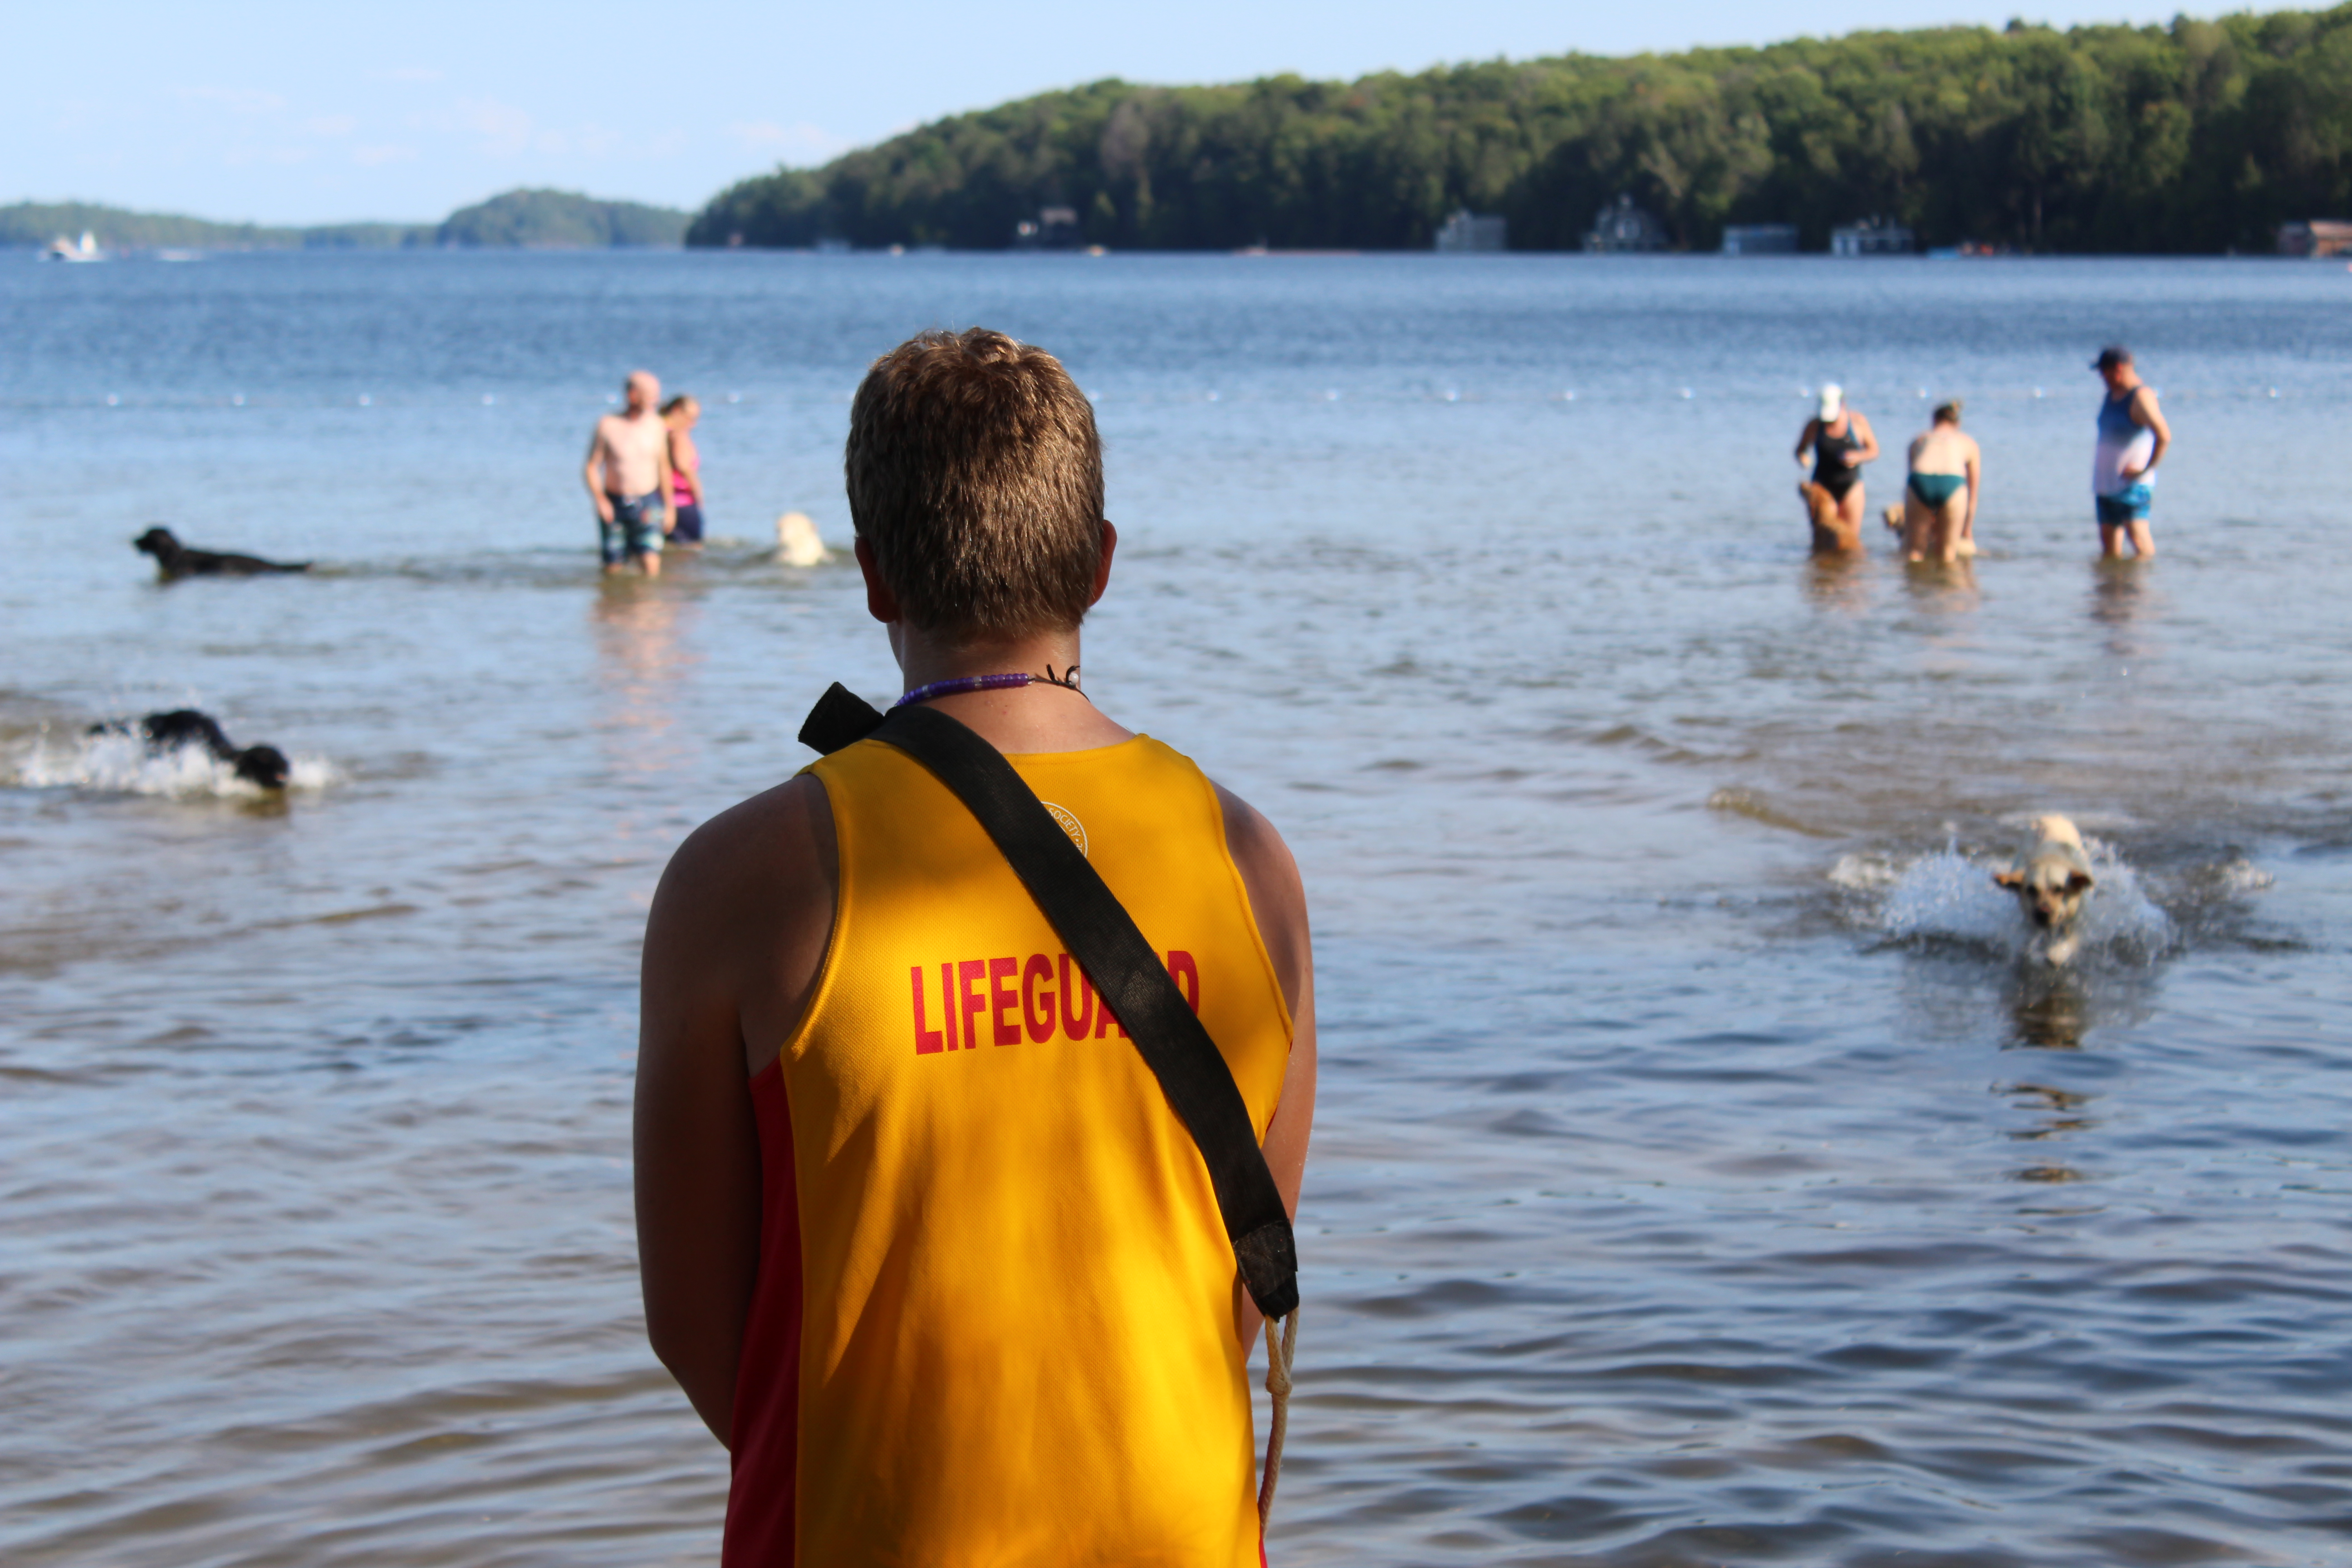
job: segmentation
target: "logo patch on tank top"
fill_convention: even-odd
[[[1087,837],[1083,826],[1077,817],[1065,807],[1051,802],[1040,801],[1051,814],[1083,856],[1087,855],[1088,847]]]

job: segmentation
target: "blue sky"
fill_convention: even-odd
[[[1061,0],[922,0],[820,5],[695,0],[623,5],[405,0],[395,5],[76,3],[11,7],[11,89],[0,101],[0,201],[75,198],[225,218],[301,224],[369,217],[423,220],[516,184],[548,184],[691,208],[730,182],[784,163],[809,163],[939,116],[1107,76],[1168,84],[1237,79],[1286,70],[1330,78],[1469,59],[1579,51],[1612,54],[1955,22],[1999,25],[2020,11],[2015,0],[1650,0],[1639,5],[1561,5],[1526,0],[1193,0],[1182,5]],[[2137,0],[2066,4],[2025,14],[2053,23],[2164,20],[2178,7]]]

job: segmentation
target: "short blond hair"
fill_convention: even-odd
[[[875,363],[855,396],[844,466],[852,521],[908,625],[960,641],[1023,636],[1076,628],[1092,599],[1102,544],[1103,486],[1099,439],[1090,405],[1054,355],[995,331],[977,327],[959,333],[937,331],[919,333]]]

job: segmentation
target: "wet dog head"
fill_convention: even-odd
[[[265,789],[278,790],[287,788],[290,773],[290,763],[283,752],[275,747],[264,744],[247,748],[236,753],[233,764],[235,774]]]
[[[149,528],[132,541],[135,549],[161,560],[179,552],[183,548],[170,530],[157,525]]]
[[[2020,866],[1994,874],[1996,883],[2016,893],[2029,919],[2043,931],[2070,928],[2080,913],[2084,898],[2095,884],[2086,857],[2074,826],[2063,817],[2044,817],[2034,824],[2039,840]]]

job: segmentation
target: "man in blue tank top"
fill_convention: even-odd
[[[2155,468],[2170,446],[2169,430],[2158,406],[2157,394],[2137,377],[2131,351],[2118,344],[2104,348],[2093,364],[2108,389],[2097,416],[2093,483],[2103,558],[2121,558],[2126,534],[2138,559],[2151,558],[2155,552],[2149,523]]]

